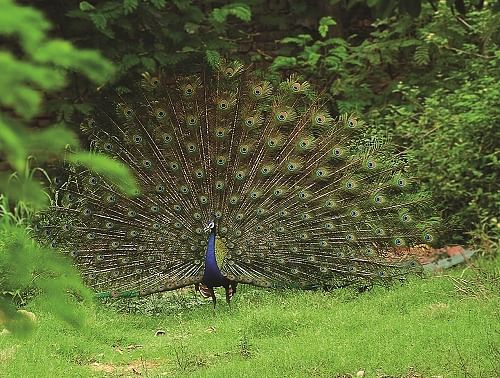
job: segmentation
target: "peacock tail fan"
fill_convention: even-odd
[[[352,115],[333,116],[309,83],[294,75],[275,85],[255,75],[237,62],[222,62],[213,70],[183,77],[170,77],[163,72],[156,74],[145,73],[135,90],[116,96],[116,103],[83,122],[80,129],[88,136],[92,150],[122,162],[133,171],[141,189],[135,196],[128,197],[105,178],[76,164],[68,164],[62,175],[54,179],[53,205],[38,218],[35,227],[38,238],[71,255],[87,283],[96,290],[118,296],[141,295],[169,290],[203,282],[208,240],[206,225],[213,220],[216,226],[215,254],[221,274],[230,282],[251,284],[266,287],[340,287],[350,285],[365,286],[397,280],[422,269],[416,261],[396,261],[386,257],[387,252],[432,241],[431,222],[423,217],[429,196],[419,191],[416,179],[407,173],[406,162],[394,157],[389,146],[379,143],[360,144],[358,135],[368,126]]]

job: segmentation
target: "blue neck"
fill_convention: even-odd
[[[227,279],[222,275],[219,268],[217,264],[215,252],[215,244],[216,232],[214,227],[211,232],[209,237],[208,242],[205,258],[205,269],[203,279],[204,284],[210,287],[215,287],[222,286],[226,283]]]

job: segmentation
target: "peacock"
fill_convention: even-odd
[[[422,266],[415,260],[388,258],[388,254],[415,244],[432,242],[432,223],[422,214],[429,203],[428,195],[419,190],[417,179],[408,173],[408,161],[400,157],[384,141],[362,138],[368,126],[353,115],[332,116],[326,103],[309,82],[294,74],[274,85],[263,70],[253,70],[239,62],[228,60],[179,77],[162,71],[144,74],[131,91],[114,92],[112,100],[104,99],[94,114],[82,122],[81,129],[88,137],[90,148],[97,154],[104,154],[129,166],[141,188],[132,197],[124,195],[114,182],[77,164],[67,164],[52,180],[53,194],[51,207],[39,216],[34,227],[38,239],[70,255],[87,283],[103,297],[141,296],[192,285],[216,305],[215,287],[224,287],[228,304],[240,283],[259,286],[309,289],[353,286],[361,288],[404,279],[409,273],[419,273]]]

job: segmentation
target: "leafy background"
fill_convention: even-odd
[[[9,329],[25,329],[30,323],[14,310],[33,295],[46,295],[48,308],[63,296],[65,304],[88,300],[88,294],[71,267],[50,250],[41,249],[27,239],[25,228],[33,212],[47,205],[46,188],[50,185],[51,165],[71,152],[72,161],[106,173],[127,188],[133,187],[133,179],[126,168],[112,161],[92,159],[85,151],[85,142],[78,137],[78,119],[91,112],[98,93],[106,83],[123,91],[143,72],[159,69],[175,73],[198,64],[215,64],[221,56],[235,57],[259,69],[269,69],[270,75],[298,72],[323,91],[333,114],[356,111],[370,126],[365,137],[380,136],[391,139],[400,151],[407,153],[424,186],[434,194],[435,210],[446,222],[440,243],[471,243],[482,246],[486,254],[497,251],[500,225],[497,213],[500,201],[498,186],[498,142],[500,135],[499,26],[498,2],[478,1],[452,1],[334,0],[326,1],[289,0],[205,1],[200,0],[27,1],[0,0],[0,181],[2,225],[0,263],[0,323],[10,324]],[[78,323],[78,315],[54,305],[64,320]],[[52,257],[40,262],[40,254]]]

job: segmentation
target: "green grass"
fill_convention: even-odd
[[[188,292],[148,298],[142,301],[119,301],[110,306],[98,305],[80,308],[86,316],[85,327],[78,329],[72,328],[46,312],[34,300],[27,309],[35,313],[38,319],[38,326],[29,338],[21,339],[8,335],[0,335],[0,377],[91,377],[110,376],[183,377],[349,377],[364,369],[366,377],[500,377],[499,264],[497,260],[482,260],[474,266],[456,268],[443,274],[422,279],[412,279],[403,286],[379,287],[359,295],[348,289],[332,292],[268,291],[244,286],[236,296],[231,310],[222,302],[214,314],[210,303],[196,299]],[[164,336],[154,336],[158,329],[165,330]]]

